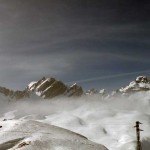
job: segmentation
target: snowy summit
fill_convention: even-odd
[[[128,93],[129,92],[146,91],[150,90],[150,80],[145,76],[138,76],[135,81],[130,82],[130,84],[129,85],[125,87],[120,89],[120,92]]]

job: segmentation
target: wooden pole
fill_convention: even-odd
[[[134,127],[136,128],[137,142],[137,146],[136,150],[142,150],[142,147],[140,139],[140,131],[144,131],[140,129],[139,126],[141,124],[143,124],[138,121],[136,121],[136,125]]]

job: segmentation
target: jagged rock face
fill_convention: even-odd
[[[28,91],[24,90],[25,91],[16,91],[10,90],[4,87],[0,87],[0,93],[1,93],[6,96],[8,96],[8,97],[13,99],[13,98],[17,99],[26,98],[24,97],[29,97],[29,95]]]
[[[42,87],[41,89],[40,87],[38,90],[40,89],[40,92],[42,89],[42,94],[40,95],[44,98],[52,98],[56,96],[62,95],[67,89],[67,87],[60,81],[56,81],[52,82],[48,83],[50,84],[45,83],[44,85],[44,92]]]
[[[30,91],[34,92],[39,96],[45,98],[51,98],[62,95],[65,96],[69,96],[67,97],[74,96],[81,96],[83,94],[83,90],[82,89],[79,85],[75,84],[71,86],[70,87],[64,84],[64,83],[53,78],[48,78],[46,79],[45,77],[40,80],[36,82],[32,82],[27,86],[27,90]]]
[[[76,84],[72,85],[73,86],[68,86],[64,84],[64,83],[53,78],[47,78],[47,80],[44,76],[41,80],[34,82],[32,82],[27,86],[25,90],[21,91],[16,91],[10,90],[4,87],[0,87],[0,93],[1,93],[5,96],[9,97],[11,99],[19,99],[26,98],[30,97],[31,94],[35,95],[35,94],[40,97],[49,99],[57,96],[69,96],[67,97],[76,96],[81,96],[83,93],[82,87]]]
[[[82,87],[76,84],[71,85],[73,86],[68,87],[66,93],[65,91],[65,95],[68,95],[69,97],[74,96],[81,96],[83,93],[83,91]]]
[[[123,88],[119,89],[119,92],[126,93],[135,92],[142,91],[146,91],[150,90],[150,80],[145,76],[141,76],[137,77],[135,81],[129,82],[131,83],[127,86]]]
[[[10,94],[11,93],[12,95],[11,91],[8,89],[4,87],[0,87],[0,93],[4,94],[5,96],[9,96]]]
[[[25,90],[23,91],[15,91],[13,95],[13,98],[20,99],[29,97],[29,92]]]

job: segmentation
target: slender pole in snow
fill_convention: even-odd
[[[137,149],[135,150],[142,150],[142,147],[140,139],[140,131],[144,131],[139,128],[139,124],[143,124],[138,121],[136,121],[136,125],[134,127],[136,128],[137,142]]]

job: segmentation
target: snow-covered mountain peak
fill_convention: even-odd
[[[35,92],[35,94],[41,97],[46,98],[51,98],[62,95],[63,96],[81,96],[83,93],[82,87],[76,84],[76,83],[70,86],[69,86],[65,84],[61,81],[57,80],[54,78],[47,78],[43,77],[42,79],[38,81],[32,82],[27,86],[27,90],[31,92]]]
[[[38,98],[36,97],[47,99],[53,98],[59,96],[64,96],[68,97],[77,96],[98,94],[102,96],[108,96],[109,94],[103,89],[99,91],[97,89],[91,88],[93,89],[86,91],[84,94],[82,87],[79,85],[75,83],[69,86],[61,81],[51,77],[47,78],[43,77],[43,78],[37,81],[33,81],[29,83],[25,89],[26,90],[20,91],[15,91],[8,89],[4,87],[0,87],[0,94],[2,94],[4,96],[8,97],[8,99],[19,99],[31,97],[34,98]],[[144,76],[138,76],[134,81],[130,82],[128,86],[123,87],[118,90],[116,90],[115,94],[110,94],[111,95],[116,95],[116,94],[121,93],[130,93],[140,91],[145,91],[150,90],[150,81],[147,77],[143,75]]]
[[[139,76],[136,78],[136,82],[139,83],[150,83],[150,81],[147,77],[143,75],[144,76]]]
[[[127,87],[123,87],[118,91],[125,93],[134,92],[141,91],[145,91],[150,90],[150,81],[147,77],[143,75],[144,76],[138,76],[135,80],[135,81],[130,82],[129,85],[125,86]]]

